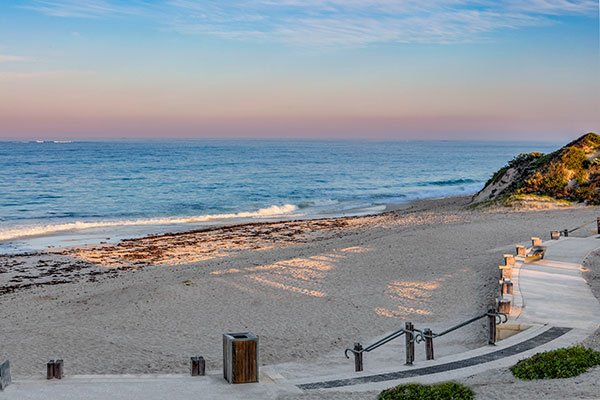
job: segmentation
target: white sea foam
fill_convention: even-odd
[[[283,216],[293,216],[292,213],[297,210],[297,206],[290,204],[286,204],[282,206],[275,205],[250,212],[244,212],[225,214],[216,214],[182,217],[157,218],[147,219],[130,220],[83,222],[80,221],[69,223],[50,225],[23,227],[0,231],[0,240],[8,240],[30,236],[38,236],[52,234],[57,232],[106,227],[134,226],[155,225],[166,225],[177,224],[196,223],[239,218],[243,219],[246,218],[253,219]]]

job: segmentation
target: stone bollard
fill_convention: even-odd
[[[536,237],[532,237],[531,239],[533,248],[534,247],[541,246],[542,244],[542,240],[540,238]]]
[[[414,325],[410,322],[405,322],[405,330],[408,332],[405,332],[405,343],[406,361],[406,365],[413,365],[415,355],[414,340],[414,334],[412,333],[414,330]]]
[[[512,276],[512,266],[500,265],[499,268],[501,271],[501,279],[506,280],[511,280]]]
[[[516,250],[517,256],[526,256],[526,250],[525,246],[520,245],[516,245]]]
[[[4,390],[7,386],[11,384],[10,363],[8,359],[1,364],[0,365],[0,391]]]
[[[505,267],[506,266],[515,266],[515,256],[511,254],[504,254]]]
[[[205,376],[205,361],[203,357],[201,356],[194,356],[196,357],[191,357],[190,362],[190,370],[191,376]]]
[[[426,359],[428,360],[432,360],[434,359],[433,338],[431,337],[433,334],[431,329],[428,328],[423,331],[423,333],[425,336],[425,343]]]
[[[560,232],[556,231],[552,231],[551,234],[551,240],[559,240],[560,236]]]
[[[498,312],[508,314],[510,314],[511,308],[511,300],[503,297],[498,302]]]

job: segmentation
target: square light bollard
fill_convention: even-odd
[[[258,337],[252,333],[248,332],[230,333],[223,334],[223,369],[224,377],[230,384],[258,382],[259,372],[259,358]]]
[[[500,278],[504,280],[511,280],[512,278],[512,266],[500,265],[499,268],[501,270],[501,274]]]
[[[559,240],[560,236],[560,232],[556,231],[552,231],[551,234],[551,240]]]

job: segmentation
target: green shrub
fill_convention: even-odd
[[[566,168],[572,170],[577,170],[581,168],[583,163],[587,158],[585,153],[582,149],[574,147],[570,147],[562,156],[562,160]]]
[[[600,365],[600,353],[582,346],[575,346],[568,348],[564,348],[552,351],[536,354],[530,358],[522,360],[512,367],[511,370],[514,376],[522,380],[543,379],[568,378],[582,374],[592,367]]]
[[[472,400],[474,397],[474,392],[468,387],[452,382],[432,385],[410,384],[400,385],[390,389],[381,392],[378,398],[380,400]]]

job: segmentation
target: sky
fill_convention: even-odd
[[[225,0],[9,0],[0,2],[0,138],[310,138],[526,140],[565,141],[600,128],[599,1],[595,0]]]

